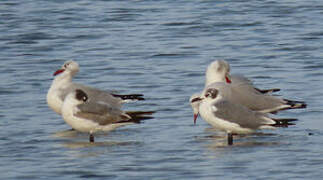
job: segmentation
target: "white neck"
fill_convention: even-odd
[[[225,82],[225,75],[223,75],[220,73],[218,73],[212,70],[207,70],[206,74],[206,78],[205,87],[213,83],[218,82]]]
[[[65,72],[62,73],[64,74],[59,75],[56,77],[55,78],[53,81],[52,86],[56,87],[60,87],[70,83],[72,82],[72,79],[73,75],[69,73]]]

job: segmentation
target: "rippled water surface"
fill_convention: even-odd
[[[150,1],[46,0],[1,0],[0,5],[0,129],[0,169],[1,179],[77,179],[81,178],[98,179],[290,179],[323,179],[323,119],[322,99],[323,59],[323,2],[312,0],[278,1],[274,0],[226,1]],[[278,94],[290,99],[303,100],[309,104],[306,110],[293,110],[280,113],[278,117],[290,117],[300,119],[295,126],[243,137],[236,137],[234,146],[228,148],[224,134],[215,131],[200,118],[194,127],[192,113],[188,101],[189,97],[202,89],[204,82],[204,72],[208,64],[216,59],[226,59],[231,65],[232,73],[241,73],[252,79],[259,88],[268,88],[277,87],[283,89]],[[81,66],[81,72],[75,77],[75,81],[104,89],[115,89],[122,93],[145,93],[146,101],[127,104],[125,110],[156,110],[155,118],[144,123],[121,128],[107,134],[101,134],[96,138],[97,142],[93,144],[87,143],[88,137],[84,134],[67,131],[70,127],[64,123],[63,119],[48,108],[46,101],[46,94],[53,78],[52,73],[66,61],[72,59],[76,60]]]

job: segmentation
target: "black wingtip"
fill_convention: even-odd
[[[126,114],[128,114],[130,116],[136,116],[151,115],[153,114],[157,111],[127,111]]]
[[[287,127],[293,125],[294,125],[296,124],[291,122],[293,122],[298,120],[299,119],[291,118],[288,118],[284,119],[273,119],[275,122],[276,123],[271,126],[278,127]]]
[[[118,97],[122,99],[123,100],[146,100],[141,96],[145,96],[142,94],[131,94],[125,95],[111,94],[115,97]]]
[[[151,115],[156,112],[154,111],[128,111],[125,113],[131,117],[130,121],[136,123],[141,123],[141,121],[145,120],[152,119],[155,117],[149,115]]]
[[[279,88],[267,89],[262,89],[264,90],[256,88],[255,88],[257,91],[263,94],[266,94],[280,91],[280,89]]]
[[[306,108],[307,106],[307,104],[303,101],[295,101],[291,100],[285,99],[283,100],[287,102],[286,104],[287,104],[291,106],[290,109],[297,109]]]

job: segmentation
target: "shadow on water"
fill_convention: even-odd
[[[249,147],[266,146],[270,146],[282,144],[280,142],[272,141],[268,141],[268,137],[274,137],[278,135],[276,134],[270,133],[256,132],[252,134],[242,135],[234,135],[233,140],[233,145],[229,146],[227,140],[227,136],[225,133],[217,131],[211,128],[207,128],[205,131],[213,134],[205,136],[197,137],[195,138],[199,141],[206,141],[211,142],[206,145],[208,149],[216,150],[218,149],[232,147]]]
[[[224,138],[224,141],[220,141],[214,140],[211,144],[207,145],[207,148],[215,150],[217,149],[231,147],[250,147],[267,146],[271,146],[278,145],[281,143],[277,142],[271,142],[265,141],[267,142],[253,141],[247,141],[243,142],[239,141],[238,142],[236,141],[232,144],[234,145],[229,146],[226,140],[226,138]]]
[[[67,142],[63,142],[62,145],[64,147],[74,149],[84,148],[99,147],[105,147],[124,146],[138,144],[140,143],[136,141],[111,141],[98,142],[100,141],[93,142],[89,142],[88,139],[88,135],[85,133],[80,133],[76,131],[71,129],[71,130],[60,131],[55,133],[53,136],[55,137],[62,138],[67,138],[70,140]],[[104,136],[108,134],[106,133],[102,134],[97,134],[96,137]],[[78,141],[81,137],[82,141]]]
[[[77,137],[79,133],[76,131],[72,129],[69,130],[59,131],[53,134],[53,137],[61,137],[66,138]]]
[[[112,141],[102,142],[89,142],[83,141],[85,142],[66,142],[62,143],[63,147],[74,149],[84,148],[99,147],[107,147],[120,146],[124,146],[136,144],[140,143],[135,141],[123,142]]]

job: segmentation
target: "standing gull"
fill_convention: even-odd
[[[67,94],[77,89],[81,89],[88,95],[89,101],[100,102],[116,108],[121,108],[122,104],[130,100],[145,100],[142,96],[144,95],[140,94],[120,95],[105,91],[100,90],[95,88],[72,82],[72,78],[79,72],[79,66],[77,62],[73,61],[66,61],[61,68],[57,70],[54,74],[55,77],[47,94],[47,102],[50,108],[57,113],[61,115],[61,108],[64,100]]]
[[[69,93],[65,99],[62,106],[62,115],[64,120],[68,124],[74,129],[81,132],[89,133],[89,141],[94,143],[94,136],[93,134],[99,131],[107,132],[119,127],[127,125],[141,122],[141,120],[150,119],[153,117],[145,115],[150,115],[154,112],[141,112],[137,111],[131,112],[127,112],[123,111],[117,107],[114,107],[104,103],[98,102],[89,101],[89,97],[84,91],[80,89],[76,89]]]
[[[296,119],[275,119],[271,118],[265,113],[250,110],[250,109],[242,105],[233,103],[224,98],[218,88],[207,88],[204,95],[201,99],[199,110],[201,116],[204,120],[210,124],[216,129],[224,131],[228,134],[228,144],[231,145],[233,144],[233,134],[248,134],[253,132],[259,129],[271,129],[275,127],[286,127],[290,125],[295,125],[291,121],[296,121]]]

